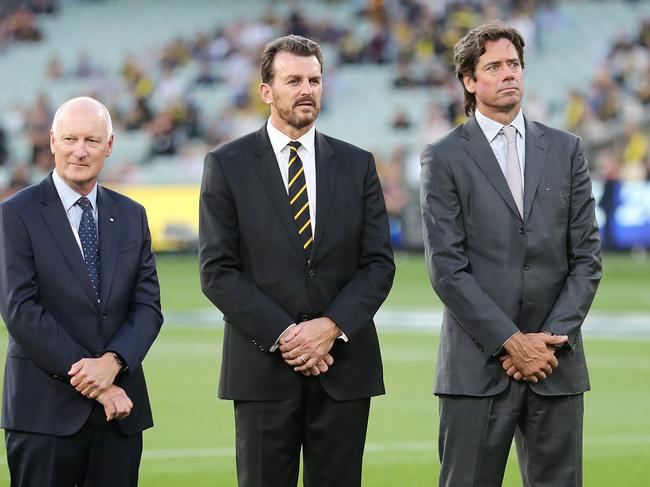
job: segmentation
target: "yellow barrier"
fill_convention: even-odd
[[[198,232],[199,185],[110,185],[111,189],[122,193],[143,205],[146,209],[152,237],[152,246],[154,251],[193,251],[197,250]]]

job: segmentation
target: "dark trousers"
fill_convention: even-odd
[[[97,403],[93,408],[89,418],[80,431],[70,436],[57,436],[9,430],[5,430],[6,449],[12,487],[136,487],[138,482],[138,472],[142,450],[142,434],[126,435],[112,422],[106,422],[103,407]]]
[[[501,487],[511,443],[514,436],[517,449],[517,454],[524,487],[581,487],[582,478],[583,394],[553,397],[536,395],[525,383],[512,380],[508,389],[497,396],[477,397],[441,395],[439,399],[440,422],[439,449],[441,464],[439,487]]]
[[[293,397],[279,401],[234,401],[238,487],[296,487],[298,479],[301,447],[303,452],[303,483],[305,487],[360,487],[362,462],[370,403],[370,398],[340,402],[328,397],[317,377],[305,377],[302,392]]]

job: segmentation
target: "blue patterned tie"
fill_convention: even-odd
[[[96,294],[99,300],[100,285],[99,268],[99,251],[96,224],[93,215],[92,203],[86,197],[82,197],[77,200],[76,204],[82,208],[83,212],[79,227],[79,235],[82,247],[86,267],[91,281]]]

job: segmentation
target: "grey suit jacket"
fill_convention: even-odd
[[[541,395],[563,395],[580,393],[590,388],[580,329],[593,299],[601,276],[600,243],[587,164],[580,139],[569,133],[526,120],[526,135],[524,217],[520,216],[501,170],[491,148],[475,118],[471,117],[465,124],[456,128],[440,141],[427,146],[422,153],[421,195],[426,259],[432,284],[445,306],[437,364],[434,392],[438,394],[485,396],[498,394],[507,387],[509,379],[495,356],[504,342],[517,331],[528,332],[542,331],[569,336],[569,345],[556,353],[560,366],[545,380],[531,387]]]

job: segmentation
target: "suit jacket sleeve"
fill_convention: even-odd
[[[32,246],[29,233],[22,219],[11,205],[1,204],[0,212],[0,306],[8,331],[33,362],[48,374],[66,377],[71,365],[81,359],[93,356],[74,340],[62,326],[43,307],[40,300]]]
[[[201,283],[203,292],[213,304],[219,308],[233,325],[239,327],[247,336],[255,338],[267,351],[282,333],[294,320],[287,312],[254,284],[243,272],[243,264],[239,251],[239,233],[237,215],[234,199],[219,160],[215,154],[207,153],[205,160],[200,194],[199,215],[199,254]]]
[[[428,145],[421,155],[421,203],[426,261],[432,286],[448,310],[481,350],[486,359],[491,359],[508,338],[519,330],[513,322],[481,287],[472,272],[466,249],[466,238],[461,203],[452,171],[444,157],[434,145]]]
[[[593,196],[587,163],[580,138],[576,138],[575,148],[571,158],[572,176],[570,202],[570,216],[567,247],[569,270],[564,286],[543,325],[542,330],[550,333],[569,336],[568,344],[573,345],[593,300],[601,277],[600,242],[599,233],[595,217],[595,200]]]
[[[363,225],[360,232],[358,268],[353,277],[348,281],[328,307],[324,314],[335,322],[351,341],[359,331],[368,325],[390,291],[395,273],[395,268],[390,240],[389,224],[381,186],[377,173],[373,156],[369,154],[364,185],[363,201],[364,209]]]
[[[143,236],[138,270],[127,319],[105,349],[118,353],[125,362],[128,370],[132,370],[140,366],[150,348],[157,336],[163,321],[160,304],[160,294],[155,259],[151,249],[151,239],[145,210],[139,206],[140,212],[141,231]]]

